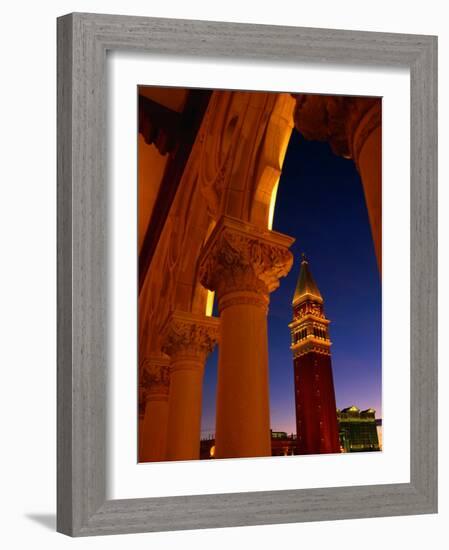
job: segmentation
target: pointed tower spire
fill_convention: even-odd
[[[300,272],[295,291],[292,304],[296,305],[306,300],[313,300],[322,303],[323,299],[321,294],[314,280],[310,270],[308,261],[303,251],[302,255]]]
[[[323,298],[310,272],[308,260],[303,253],[298,281],[293,300],[293,320],[289,325],[292,339],[291,347],[294,363],[296,416],[297,426],[297,454],[339,453],[340,449],[335,397],[331,360],[331,342],[329,336],[329,320],[325,317]]]

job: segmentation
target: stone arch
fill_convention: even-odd
[[[382,98],[376,97],[331,96],[324,95],[295,94],[296,104],[294,115],[296,129],[307,139],[322,141],[327,141],[335,154],[353,160],[361,178],[370,222],[372,236],[379,270],[381,273],[382,267],[382,256],[381,207],[382,196],[381,173],[382,160],[381,155],[382,136],[381,127],[381,110]]]
[[[296,102],[290,94],[283,93],[277,95],[277,99],[266,128],[263,144],[261,149],[256,178],[256,183],[253,196],[250,217],[251,222],[263,228],[271,229],[277,189],[287,148],[294,125],[293,114]]]
[[[223,214],[254,223],[262,228],[267,228],[269,224],[269,216],[273,193],[279,179],[286,150],[293,126],[293,113],[295,101],[290,94],[282,93],[226,91],[215,91],[199,139],[201,146],[199,174],[200,185],[211,217],[217,221]]]

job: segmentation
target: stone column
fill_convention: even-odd
[[[263,456],[271,456],[269,394],[267,324],[267,313],[269,301],[269,293],[279,286],[279,278],[285,276],[291,268],[293,257],[287,248],[294,242],[293,238],[271,231],[259,229],[251,224],[225,216],[218,223],[207,242],[200,259],[200,281],[207,288],[216,292],[220,317],[220,336],[216,412],[216,458]]]
[[[213,349],[218,337],[219,319],[188,313],[175,311],[171,316],[163,329],[163,351],[170,356],[170,382],[169,405],[167,451],[167,460],[186,460],[199,458],[203,376],[206,357]]]
[[[166,459],[167,426],[168,416],[168,401],[170,380],[169,369],[169,358],[161,353],[144,358],[142,363],[141,386],[145,393],[145,409],[141,434],[142,439],[139,443],[139,458],[141,462],[162,461]]]

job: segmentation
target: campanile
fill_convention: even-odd
[[[294,360],[295,394],[297,437],[297,453],[302,454],[340,453],[340,449],[335,397],[330,350],[331,344],[328,327],[330,322],[325,316],[323,306],[323,298],[311,274],[308,261],[303,253],[299,276],[292,304],[293,308],[293,321],[289,324],[292,340],[291,348]]]

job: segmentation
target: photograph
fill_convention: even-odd
[[[138,261],[138,412],[138,436],[137,463],[151,462],[297,456],[336,453],[382,452],[382,120],[382,98],[316,94],[312,91],[284,92],[137,86]]]
[[[278,4],[265,0],[125,2],[51,0],[47,2],[9,2],[3,11],[2,110],[2,281],[2,441],[2,539],[4,549],[144,550],[272,550],[280,545],[337,550],[352,544],[371,550],[399,543],[405,550],[439,549],[448,537],[449,483],[443,466],[449,451],[445,420],[438,422],[449,384],[449,353],[438,332],[445,334],[449,246],[444,243],[449,227],[444,205],[449,196],[449,172],[444,153],[449,146],[444,120],[449,84],[449,46],[446,4],[436,0],[417,6],[380,0],[371,6],[358,1]]]

